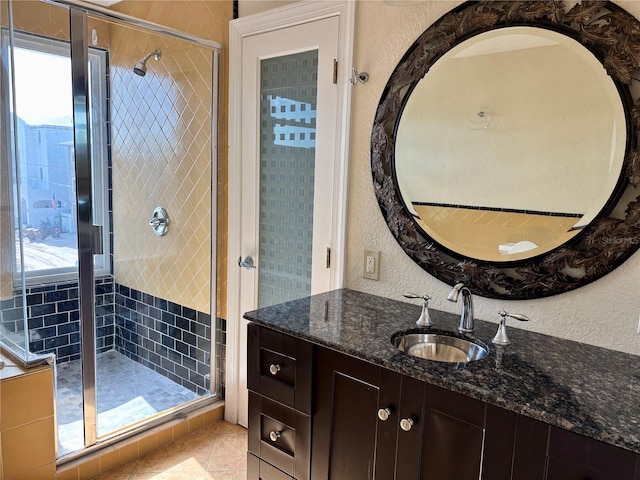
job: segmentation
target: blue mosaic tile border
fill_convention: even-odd
[[[216,362],[215,378],[219,387],[218,392],[224,399],[224,383],[226,367],[226,320],[218,317],[213,326],[210,315],[115,283],[112,278],[96,279],[96,301],[95,306],[97,335],[96,340],[98,354],[114,349],[201,395],[207,394],[210,390],[210,371],[212,327],[216,329],[214,351]],[[28,315],[29,345],[31,353],[55,353],[57,364],[81,358],[78,288],[76,282],[67,282],[54,285],[31,287],[26,292]],[[0,320],[6,332],[19,334],[24,331],[22,316],[22,297],[16,293],[14,298],[0,302]]]
[[[80,332],[78,287],[77,282],[66,282],[58,284],[28,287],[26,291],[29,344],[29,348],[32,353],[55,353],[57,364],[80,358]],[[101,353],[113,349],[114,287],[113,277],[96,279],[96,299],[95,308],[97,333],[96,338],[97,353]],[[17,292],[12,299],[0,302],[0,320],[6,332],[15,333],[25,332],[22,317],[22,296]]]

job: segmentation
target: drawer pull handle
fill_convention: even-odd
[[[392,415],[393,411],[394,410],[390,407],[386,407],[388,408],[383,408],[379,409],[377,414],[379,419],[382,421],[386,421]]]
[[[414,420],[411,418],[405,418],[400,421],[400,425],[401,429],[407,432],[411,430],[414,424]]]
[[[271,364],[269,368],[269,372],[273,375],[275,376],[281,369],[280,365],[276,364]]]
[[[272,442],[276,442],[280,437],[281,436],[281,432],[279,431],[271,431],[269,435],[269,437]]]

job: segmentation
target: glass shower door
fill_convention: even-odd
[[[9,172],[13,181],[12,196],[9,202],[10,222],[15,233],[12,245],[12,280],[14,304],[25,302],[25,319],[26,359],[35,354],[54,354],[61,371],[70,365],[75,365],[78,375],[68,377],[57,388],[57,415],[60,426],[60,451],[64,452],[71,448],[68,443],[84,447],[82,410],[83,400],[83,386],[79,368],[81,363],[79,276],[77,179],[71,62],[69,8],[37,2],[11,2],[10,28],[6,34],[10,48],[3,52],[3,57],[11,69],[11,95],[3,96],[3,111],[9,113],[13,127],[4,137],[12,148],[13,162],[9,162]]]
[[[211,314],[212,204],[213,159],[214,53],[212,49],[188,41],[90,15],[89,20],[98,31],[97,38],[108,51],[110,155],[108,195],[112,245],[110,255],[112,268],[111,283],[96,287],[97,395],[97,434],[101,439],[211,394],[212,330]],[[103,117],[91,120],[94,127],[108,120]]]

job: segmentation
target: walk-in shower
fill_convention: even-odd
[[[215,210],[218,64],[219,44],[73,0],[57,1],[2,0],[2,41],[0,154],[0,338],[4,347],[31,363],[45,354],[55,355],[59,456],[74,457],[76,453],[220,399],[220,368],[216,360],[218,322],[215,307]],[[160,205],[171,214],[171,225],[162,236],[154,231],[165,219],[148,220]]]

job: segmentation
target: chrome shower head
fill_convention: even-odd
[[[133,72],[138,75],[144,77],[147,71],[146,63],[151,56],[153,56],[155,60],[160,60],[161,56],[161,49],[157,49],[153,52],[151,52],[146,55],[139,61],[135,64],[133,68]]]

